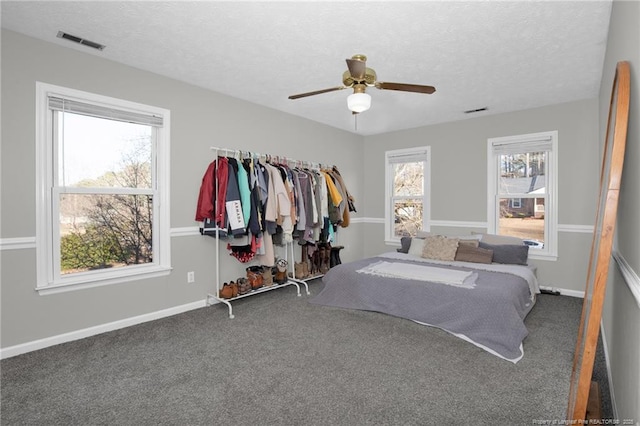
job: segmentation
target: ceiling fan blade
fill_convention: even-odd
[[[424,85],[408,84],[402,83],[380,82],[375,82],[375,87],[379,89],[392,90],[412,92],[430,94],[434,93],[436,91],[435,87],[431,86]]]
[[[350,73],[354,80],[361,80],[365,77],[366,69],[366,60],[355,59],[351,59],[346,59],[347,65]]]
[[[289,96],[288,99],[292,99],[292,100],[310,96],[321,94],[334,91],[341,90],[346,88],[348,88],[344,86],[341,86],[337,87],[325,89],[309,92],[293,95]]]

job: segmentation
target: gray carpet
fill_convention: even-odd
[[[516,366],[442,331],[378,313],[335,309],[309,304],[306,297],[296,298],[293,286],[237,301],[234,305],[235,320],[228,319],[226,307],[218,305],[18,356],[1,361],[1,425],[442,425],[531,425],[535,419],[564,419],[572,360],[582,300],[567,297],[542,295],[526,321],[530,334],[525,341],[525,357]],[[310,286],[314,295],[323,286],[318,280]]]

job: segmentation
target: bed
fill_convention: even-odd
[[[322,278],[325,286],[319,294],[309,301],[314,304],[341,308],[374,311],[412,320],[421,324],[440,328],[479,347],[496,356],[515,363],[524,356],[522,343],[528,333],[523,321],[533,307],[539,290],[534,267],[518,264],[479,263],[463,261],[429,259],[410,253],[389,252],[377,256],[339,265],[329,270]]]

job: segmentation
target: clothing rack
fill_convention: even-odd
[[[274,284],[256,289],[244,294],[236,296],[230,299],[220,297],[221,284],[220,275],[220,245],[219,236],[220,226],[215,226],[216,246],[216,254],[215,258],[216,272],[216,287],[215,294],[207,294],[207,305],[209,306],[215,303],[215,301],[221,302],[227,305],[230,319],[235,318],[231,302],[240,299],[273,290],[293,285],[297,288],[297,296],[301,297],[300,284],[304,285],[307,295],[311,295],[307,282],[295,278],[295,271],[294,267],[295,261],[293,242],[286,242],[284,259],[287,260],[287,266],[290,271],[292,276],[287,273],[287,282],[280,284]],[[322,168],[327,167],[320,164],[306,161],[294,160],[284,157],[268,155],[233,149],[214,147],[209,148],[217,154],[215,160],[217,163],[220,152],[225,156],[229,157],[229,154],[237,159],[249,157],[267,161],[273,161],[280,164],[285,163],[294,167]],[[216,193],[218,190],[218,181],[216,178]],[[291,261],[289,261],[289,253],[291,256]]]
[[[231,156],[235,158],[246,157],[251,157],[266,161],[273,161],[277,163],[285,163],[294,167],[305,167],[319,169],[330,169],[334,167],[333,165],[329,165],[302,160],[291,159],[285,156],[273,155],[242,150],[216,147],[210,147],[210,150],[217,153],[222,152],[227,154],[227,157]]]

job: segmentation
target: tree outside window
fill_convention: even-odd
[[[386,196],[387,204],[385,216],[386,228],[386,242],[397,242],[402,236],[415,236],[417,232],[428,228],[429,201],[429,146],[408,149],[389,151],[385,153],[386,163]]]
[[[169,111],[158,108],[37,82],[38,164],[37,228],[38,290],[47,293],[65,286],[80,288],[168,274],[170,270],[168,179],[169,175]]]

